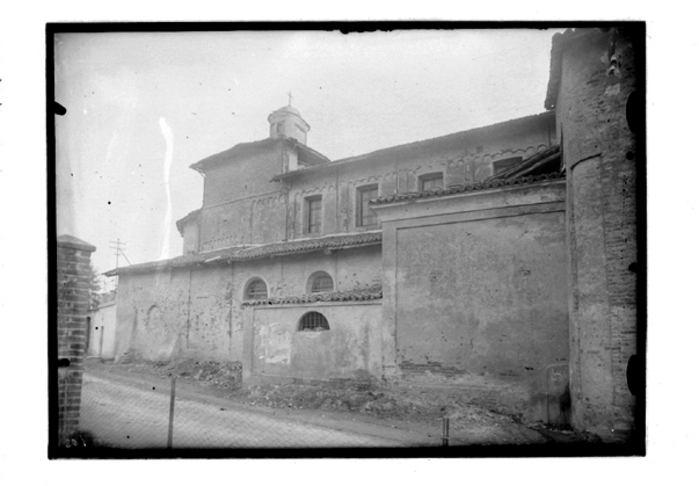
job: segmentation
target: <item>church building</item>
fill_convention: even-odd
[[[374,381],[385,386],[425,386],[454,390],[501,411],[554,424],[568,423],[616,441],[635,428],[635,393],[628,380],[630,359],[636,355],[636,278],[632,263],[637,266],[635,203],[636,132],[627,114],[636,85],[633,34],[621,29],[574,29],[554,36],[549,85],[543,113],[334,161],[312,148],[311,125],[293,105],[283,106],[268,116],[269,137],[240,144],[190,165],[204,177],[203,205],[176,222],[184,244],[180,257],[114,269],[106,274],[118,276],[116,357],[129,353],[160,362],[186,357],[241,362],[245,381],[336,380]]]

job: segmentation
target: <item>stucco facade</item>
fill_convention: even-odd
[[[488,402],[535,420],[542,419],[555,423],[566,423],[569,410],[567,394],[568,327],[565,216],[565,181],[558,179],[519,186],[387,202],[377,205],[383,228],[384,310],[383,319],[388,344],[385,360],[386,373],[395,380],[427,384],[439,383],[478,391]]]
[[[283,107],[269,115],[270,138],[242,144],[191,165],[205,176],[203,204],[176,223],[183,238],[183,256],[114,270],[120,276],[116,356],[134,352],[154,361],[190,357],[242,362],[244,380],[374,380],[385,385],[438,386],[524,418],[574,426],[616,439],[615,431],[633,428],[634,404],[624,381],[629,356],[636,354],[634,281],[628,270],[636,260],[634,207],[635,139],[624,125],[624,100],[634,85],[633,76],[619,67],[633,65],[630,44],[615,30],[588,29],[554,37],[547,112],[332,162],[307,145],[310,126],[292,106]]]

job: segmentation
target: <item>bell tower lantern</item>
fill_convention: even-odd
[[[291,96],[289,93],[289,104],[275,111],[269,115],[268,120],[270,124],[270,138],[279,138],[283,137],[294,138],[306,146],[307,133],[310,129],[310,125],[302,118],[298,110],[291,106]]]

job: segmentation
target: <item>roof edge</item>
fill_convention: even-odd
[[[270,243],[264,245],[243,247],[239,246],[220,249],[207,252],[179,256],[174,258],[115,268],[104,273],[107,276],[115,276],[121,274],[168,270],[174,268],[184,268],[192,265],[230,263],[255,260],[279,256],[328,250],[333,251],[357,248],[382,244],[382,231],[373,231],[371,232],[349,233],[333,235],[326,235],[321,237]]]
[[[356,302],[378,300],[383,298],[382,286],[379,284],[372,286],[343,291],[326,292],[285,297],[271,297],[271,298],[248,301],[241,303],[241,307],[252,307],[270,305],[304,305],[331,302]]]
[[[96,251],[96,247],[80,239],[68,234],[63,234],[57,238],[57,246],[61,247],[65,247],[87,251],[92,252]]]
[[[519,178],[502,180],[496,179],[467,184],[440,189],[434,189],[418,193],[399,194],[384,196],[370,201],[370,206],[375,207],[379,207],[384,205],[401,203],[418,199],[433,198],[476,192],[484,190],[503,188],[504,189],[513,186],[521,186],[529,184],[533,184],[549,182],[553,182],[565,179],[565,175],[557,172],[548,174],[529,176]]]
[[[200,213],[202,208],[200,208],[192,211],[186,215],[182,218],[176,221],[176,226],[181,236],[184,236],[183,231],[184,233],[184,225],[191,220],[196,219]]]
[[[275,175],[272,180],[276,181],[281,180],[298,175],[315,172],[327,168],[343,167],[347,165],[355,163],[370,162],[374,158],[383,154],[398,151],[410,149],[420,145],[439,142],[449,138],[464,137],[474,136],[481,132],[502,128],[510,124],[514,125],[538,118],[545,118],[554,116],[552,111],[548,110],[539,113],[483,126],[418,141],[393,146],[380,149],[364,154],[339,159],[328,164],[315,166]]]

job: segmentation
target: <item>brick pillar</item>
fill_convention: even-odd
[[[58,445],[63,444],[68,436],[78,429],[83,369],[83,360],[86,350],[88,303],[89,303],[90,259],[91,253],[95,251],[95,247],[69,235],[63,235],[58,238],[57,245],[57,314],[58,374]]]

